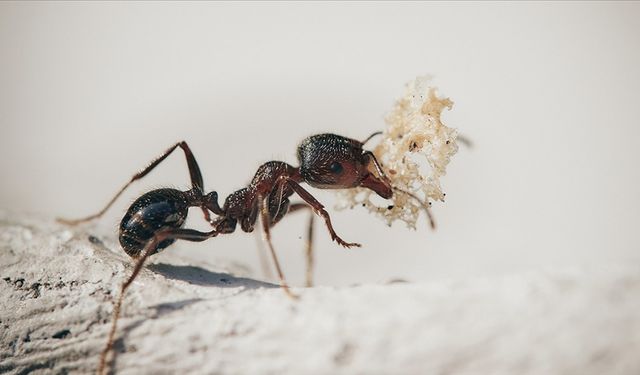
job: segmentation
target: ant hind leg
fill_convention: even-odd
[[[190,177],[193,188],[198,190],[202,195],[203,191],[203,179],[198,165],[193,154],[185,141],[182,141],[175,144],[154,160],[146,167],[134,175],[116,194],[107,204],[106,206],[97,213],[80,219],[68,219],[58,218],[57,220],[63,224],[72,225],[77,225],[101,217],[114,203],[127,188],[134,182],[144,177],[169,156],[176,148],[180,147],[184,151],[190,175]],[[205,217],[210,221],[210,220],[205,213]]]
[[[178,229],[168,229],[158,232],[147,244],[142,252],[140,257],[136,259],[136,263],[132,272],[128,279],[122,284],[119,295],[114,305],[112,318],[112,322],[108,337],[107,342],[101,354],[97,373],[101,375],[104,373],[107,357],[112,348],[116,331],[121,308],[126,291],[136,278],[140,272],[147,258],[154,253],[157,246],[163,241],[169,239],[180,239],[195,242],[200,242],[217,235],[218,231],[202,232],[190,229]]]

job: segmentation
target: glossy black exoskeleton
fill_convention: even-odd
[[[155,234],[161,231],[181,228],[186,220],[189,204],[187,193],[174,189],[167,188],[154,190],[146,193],[134,201],[123,218],[119,228],[120,234],[119,241],[126,253],[133,257],[137,257]],[[157,244],[155,253],[175,242],[175,238],[169,238]]]

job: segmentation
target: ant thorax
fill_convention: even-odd
[[[446,174],[446,170],[451,158],[458,151],[457,138],[457,131],[444,125],[441,119],[443,109],[451,109],[453,102],[448,98],[438,96],[436,87],[430,85],[430,77],[419,77],[407,84],[404,96],[397,101],[385,120],[387,125],[372,152],[380,162],[395,191],[391,200],[378,199],[372,191],[361,188],[341,191],[341,198],[336,208],[341,209],[363,206],[383,217],[390,226],[396,220],[404,221],[409,228],[414,228],[425,203],[430,205],[432,201],[444,201],[445,193],[441,190],[440,178]]]

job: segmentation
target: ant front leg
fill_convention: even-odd
[[[58,221],[69,225],[75,225],[89,221],[101,217],[114,203],[127,188],[134,182],[144,177],[169,156],[176,148],[180,147],[184,152],[188,167],[192,186],[199,194],[203,194],[203,179],[198,165],[193,154],[188,145],[184,140],[175,144],[154,160],[146,167],[142,170],[134,175],[116,194],[107,204],[104,208],[97,213],[80,219],[65,219],[59,218]],[[208,222],[212,222],[208,211],[204,206],[202,208],[205,218]]]
[[[133,270],[128,279],[122,284],[119,295],[114,305],[111,328],[108,336],[107,343],[101,354],[97,373],[101,375],[104,373],[107,357],[112,348],[116,331],[121,308],[126,291],[136,278],[140,272],[146,260],[150,255],[154,254],[158,245],[162,242],[168,239],[178,239],[196,242],[200,242],[215,236],[219,233],[215,230],[208,232],[202,232],[190,229],[166,229],[155,234],[149,241],[141,253],[142,255],[137,259]]]
[[[309,209],[310,211],[309,219],[307,228],[305,253],[306,257],[306,281],[305,285],[308,287],[313,287],[313,270],[314,266],[313,247],[313,235],[314,223],[315,215],[312,209],[312,207],[305,203],[295,203],[290,205],[289,210],[289,214],[299,210],[304,209]]]
[[[357,243],[348,243],[338,236],[333,228],[329,213],[325,210],[323,205],[305,189],[295,181],[287,177],[286,182],[291,189],[301,197],[304,201],[308,203],[315,212],[317,214],[323,218],[332,239],[345,248],[357,247],[361,247],[361,244]]]

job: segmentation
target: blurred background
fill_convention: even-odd
[[[363,248],[348,251],[331,242],[325,228],[316,221],[316,283],[325,285],[382,282],[395,278],[417,281],[510,273],[539,268],[640,261],[639,244],[640,107],[637,103],[640,84],[640,3],[273,3],[0,3],[0,8],[0,171],[0,208],[16,212],[30,212],[50,216],[81,217],[98,211],[134,173],[176,141],[187,139],[202,169],[207,190],[215,190],[223,197],[248,183],[259,164],[274,159],[297,165],[295,154],[298,142],[310,134],[330,132],[361,139],[384,126],[383,117],[403,92],[405,83],[419,75],[432,74],[441,92],[455,102],[453,110],[444,114],[443,121],[475,142],[473,149],[460,148],[442,182],[448,201],[433,204],[439,230],[432,232],[424,219],[416,232],[399,223],[390,228],[363,209],[335,211],[335,193],[310,189],[330,211],[337,232],[347,241],[362,242]],[[169,249],[184,256],[213,263],[233,261],[245,264],[260,274],[256,235],[237,233],[198,244],[182,242]],[[134,185],[93,230],[115,237],[117,224],[131,201],[145,191],[161,186],[190,187],[183,153],[176,153],[144,180]],[[291,285],[304,284],[304,233],[308,215],[298,212],[285,218],[273,231],[275,245]],[[195,211],[190,226],[205,228]]]

